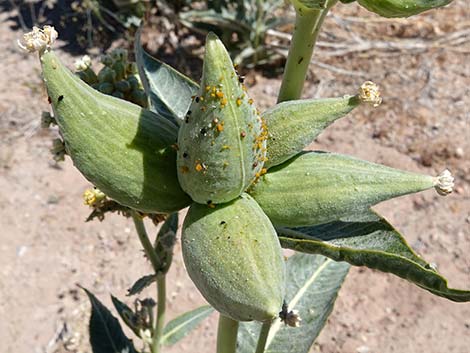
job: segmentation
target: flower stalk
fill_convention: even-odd
[[[238,332],[239,322],[220,314],[219,317],[218,329],[217,338],[217,353],[235,353],[237,346],[237,336]]]
[[[300,8],[296,10],[296,17],[294,31],[292,38],[279,94],[278,99],[278,103],[283,101],[292,100],[300,98],[315,45],[319,32],[329,10],[339,0],[328,0],[324,9],[321,10]]]
[[[150,345],[151,353],[161,353],[161,340],[163,331],[166,307],[166,275],[160,271],[160,262],[146,231],[144,223],[141,214],[133,210],[132,215],[133,221],[141,243],[144,249],[145,254],[150,261],[157,277],[157,308],[155,324],[153,326],[152,338]]]

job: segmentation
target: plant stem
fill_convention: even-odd
[[[150,261],[157,277],[157,310],[155,323],[152,334],[152,343],[150,347],[152,353],[160,353],[161,347],[161,343],[166,307],[166,280],[165,275],[159,271],[160,266],[160,262],[155,251],[146,231],[144,223],[140,214],[133,210],[132,216],[137,233],[146,255]]]
[[[256,351],[255,353],[263,353],[265,349],[266,344],[269,333],[271,327],[272,321],[267,322],[263,323],[259,336]]]
[[[146,255],[150,261],[156,274],[159,274],[160,262],[155,252],[152,244],[149,239],[148,235],[146,231],[144,223],[139,213],[135,211],[132,211],[132,216],[137,233],[138,233],[139,239],[144,249]]]
[[[152,343],[152,353],[159,353],[161,349],[161,340],[163,333],[164,323],[165,319],[166,303],[166,276],[160,272],[157,276],[157,310],[156,323],[154,329]]]
[[[237,337],[239,322],[231,319],[221,314],[220,313],[219,318],[217,338],[217,353],[235,353],[237,344]]]
[[[338,0],[328,0],[325,9],[319,10],[310,10],[303,8],[296,9],[296,18],[294,31],[291,42],[278,98],[278,103],[284,101],[298,99],[301,97],[302,90],[318,35],[324,20],[329,10]]]
[[[258,61],[258,49],[260,42],[261,29],[263,17],[264,17],[263,0],[257,0],[256,3],[256,12],[257,14],[255,31],[254,46],[255,50],[254,57],[254,66],[256,66]]]

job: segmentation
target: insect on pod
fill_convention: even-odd
[[[190,208],[183,225],[182,246],[185,265],[192,280],[209,303],[222,314],[238,321],[267,321],[277,316],[281,309],[285,290],[285,265],[277,235],[270,221],[256,202],[247,194],[242,194],[239,198],[229,203],[218,206],[214,209],[195,203]]]
[[[265,159],[267,134],[266,127],[253,104],[253,100],[248,97],[245,87],[239,80],[229,55],[222,43],[213,33],[207,35],[202,80],[198,94],[194,97],[186,117],[180,128],[178,139],[179,152],[177,161],[179,181],[182,187],[192,198],[196,202],[205,204],[209,201],[214,204],[228,202],[239,196],[262,172]]]

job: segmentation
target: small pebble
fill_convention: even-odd
[[[368,353],[370,352],[370,348],[367,346],[363,345],[363,346],[358,347],[356,351],[358,352],[356,353]]]

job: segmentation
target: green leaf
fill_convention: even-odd
[[[171,321],[166,325],[163,331],[162,341],[164,345],[172,345],[176,343],[185,337],[194,329],[207,317],[215,310],[210,306],[206,305],[185,313]]]
[[[311,227],[289,228],[279,228],[278,232],[282,246],[302,252],[327,256],[336,261],[346,261],[355,266],[364,266],[385,272],[390,272],[415,284],[439,296],[458,302],[465,302],[470,301],[470,291],[448,288],[447,280],[434,270],[432,265],[426,262],[413,251],[399,232],[383,218],[371,211],[368,212],[337,221]]]
[[[178,122],[183,120],[191,103],[191,96],[195,95],[199,87],[196,83],[170,66],[154,58],[145,51],[140,42],[140,30],[136,32],[135,43],[135,49],[136,61],[141,79],[145,90],[150,99],[151,109],[173,122]]]
[[[92,310],[89,324],[90,342],[93,353],[132,353],[136,352],[134,347],[132,341],[127,338],[123,332],[119,322],[103,304],[90,292],[86,289],[82,287],[88,296],[92,306]]]
[[[326,4],[328,0],[291,0],[292,4],[294,5],[296,9],[300,7],[300,8],[304,8],[310,10],[320,10],[326,8]]]
[[[175,212],[168,217],[163,224],[158,233],[156,239],[154,246],[155,251],[160,263],[159,271],[163,273],[167,273],[171,265],[173,254],[173,248],[176,241],[176,235],[178,227],[178,214],[179,213]]]
[[[129,296],[138,294],[144,289],[156,281],[156,275],[154,274],[150,274],[152,275],[147,275],[140,278],[128,289],[128,291],[127,295]]]
[[[284,325],[278,318],[271,327],[266,344],[265,353],[307,353],[310,349],[312,344],[325,324],[328,317],[331,312],[339,290],[349,269],[349,265],[343,262],[335,262],[322,256],[317,255],[296,254],[287,259],[287,281],[286,301],[288,305],[288,310],[298,310],[299,315],[302,320],[299,327],[291,327]],[[254,322],[240,324],[238,339],[238,348],[237,353],[251,353],[255,351],[261,324]]]
[[[112,295],[111,296],[111,297],[113,304],[119,315],[126,325],[138,336],[140,336],[139,330],[137,326],[136,327],[137,320],[136,316],[130,307],[128,306],[117,298]]]

